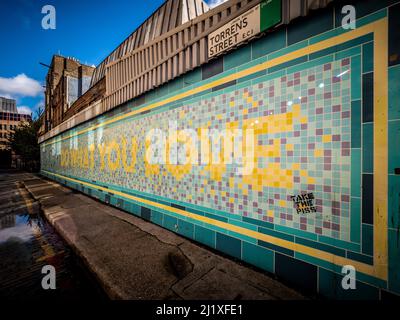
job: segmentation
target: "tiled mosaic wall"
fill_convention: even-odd
[[[387,15],[400,15],[399,5],[375,11],[375,6],[357,21],[357,32],[327,26],[324,34],[316,35],[312,24],[325,25],[336,8],[331,8],[317,17],[263,38],[180,78],[149,94],[139,101],[134,101],[42,144],[42,173],[52,178],[163,226],[269,271],[310,293],[339,298],[384,298],[394,293],[400,293],[399,264],[400,249],[394,240],[398,214],[395,210],[396,195],[400,192],[398,176],[394,175],[394,167],[400,166],[398,148],[390,149],[400,131],[398,106],[400,69],[395,58],[390,59],[391,27]],[[377,220],[374,211],[375,205],[374,175],[379,171],[374,163],[374,133],[385,123],[389,132],[388,217]],[[389,87],[388,122],[375,121],[374,74],[381,74],[376,48],[383,25],[389,33],[389,58],[388,79]],[[228,130],[244,130],[234,142],[232,163],[202,162],[201,129]],[[346,263],[357,268],[357,290],[347,291],[340,289],[341,268]],[[206,149],[210,151],[210,159],[227,159],[225,140],[211,139]],[[163,164],[156,163],[164,154],[152,146],[162,140],[166,149]],[[376,238],[373,233],[383,226],[388,237]],[[197,151],[188,164],[189,146]],[[380,252],[388,242],[388,257]],[[156,129],[158,134],[149,139],[149,131]],[[245,173],[237,169],[250,166],[251,170]],[[284,60],[287,54],[294,54],[293,58]],[[382,270],[375,266],[384,263]]]

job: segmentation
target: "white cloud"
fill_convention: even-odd
[[[26,106],[18,106],[17,109],[18,109],[18,113],[21,114],[26,114],[31,115],[32,113],[32,109],[31,111],[30,107]]]
[[[9,96],[7,97],[14,96],[12,97],[19,96],[28,96],[33,97],[37,96],[43,92],[44,90],[39,81],[28,77],[23,73],[11,78],[6,78],[0,77],[0,96]]]
[[[218,6],[227,1],[228,0],[210,0],[206,3],[208,4],[210,8],[214,8],[214,7]]]

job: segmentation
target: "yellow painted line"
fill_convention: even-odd
[[[42,144],[45,146],[66,140],[71,138],[99,128],[141,113],[187,97],[199,93],[217,86],[255,73],[262,70],[290,61],[299,57],[307,55],[338,44],[344,42],[357,38],[361,36],[375,31],[375,26],[381,22],[377,21],[348,32],[314,44],[262,63],[244,70],[235,73],[187,91],[141,108],[116,117],[69,135],[65,137]]]
[[[388,112],[388,26],[387,19],[385,19],[375,26],[374,33],[374,102],[373,106],[374,110],[374,153],[373,160],[374,166],[373,187],[374,193],[373,197],[374,201],[373,239],[374,247],[374,265],[378,272],[387,278],[388,268],[388,225],[387,221],[388,207]]]
[[[169,211],[173,212],[182,216],[186,217],[205,223],[209,224],[250,237],[280,246],[298,252],[315,257],[322,260],[341,266],[350,264],[354,266],[357,271],[370,275],[375,276],[375,270],[373,266],[349,259],[299,244],[268,235],[224,222],[189,212],[149,200],[140,198],[126,193],[111,189],[106,188],[93,184],[43,170],[44,173],[77,183],[106,192],[111,192],[116,195],[138,202]]]
[[[52,257],[56,254],[55,253],[53,249],[49,243],[44,239],[41,230],[36,226],[32,228],[34,236],[39,243],[45,255],[39,258],[35,260],[38,262],[40,262]],[[19,187],[18,188],[19,194],[21,195],[26,206],[29,214],[34,214],[33,208],[32,207],[32,203],[33,201],[27,197],[26,192],[25,190]]]
[[[33,201],[26,196],[26,191],[22,188],[18,186],[17,188],[19,193],[23,199],[24,202],[26,207],[29,214],[34,214],[33,208],[32,207],[32,203]]]

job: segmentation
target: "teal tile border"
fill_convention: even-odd
[[[253,252],[266,252],[271,253],[271,258],[261,263],[259,267],[267,270],[266,265],[273,273],[273,251],[256,244],[253,239],[239,235],[233,232],[227,232],[217,227],[213,227],[199,222],[194,223],[189,219],[178,215],[174,216],[169,211],[161,212],[162,210],[153,208],[151,211],[151,221],[157,224],[170,228],[175,232],[182,234],[214,248],[216,247],[216,236],[217,232],[237,238],[241,241],[242,247],[242,257],[244,260],[254,264],[250,259],[257,259],[257,255]],[[339,248],[340,252],[346,252],[347,256],[358,257],[353,259],[359,261],[370,261],[368,256],[359,253],[361,248],[359,244],[360,230],[352,230],[351,235],[351,242],[348,247],[345,243],[330,238],[318,237],[314,234],[295,229],[291,229],[280,225],[272,225],[261,229],[275,235],[284,235],[284,239],[289,233],[298,243],[317,244],[323,247],[325,242],[326,248],[332,248],[333,245]],[[242,78],[241,83],[226,89],[222,92],[229,92],[248,85],[257,83],[285,74],[290,70],[302,70],[302,68],[308,68],[314,64],[323,63],[322,61],[329,61],[351,57],[355,61],[355,66],[361,71],[365,66],[365,60],[361,60],[361,46],[357,43],[356,45],[331,54],[323,55],[327,52],[323,52],[319,58],[305,62],[300,62],[288,68],[288,70],[281,70],[270,74],[262,72],[253,77]],[[168,84],[166,88],[158,92],[158,96],[139,106],[141,107],[165,99],[171,96],[208,82],[238,71],[245,65],[232,69],[232,73],[224,72],[216,76],[203,81],[195,80],[196,85],[192,84],[185,86],[184,82],[184,78],[190,79],[191,73],[182,77],[177,79],[176,82]],[[199,211],[197,207],[189,204],[176,201],[176,204],[185,206],[188,211],[198,214],[202,213],[216,219],[253,230],[260,229],[258,225],[243,221],[241,216],[235,217],[229,214],[212,210],[205,212]],[[165,105],[151,112],[157,113],[167,109],[176,107],[184,101],[189,102],[214,96],[213,92],[207,91],[197,95],[189,97],[184,100]],[[296,44],[285,49],[295,50],[295,47],[300,48],[310,43],[321,41],[323,36],[328,37],[329,30],[326,34],[317,36]],[[382,287],[386,287],[386,282],[364,275],[360,275],[362,281],[373,283]],[[357,20],[357,24],[372,19],[379,19],[386,15],[386,9],[380,11],[373,15]],[[309,257],[308,258],[314,259],[314,263],[304,260],[306,256],[295,252],[295,257],[301,260],[324,267],[328,263],[317,259]],[[135,214],[140,216],[139,204],[131,203],[126,207]],[[245,64],[247,69],[250,66],[266,61],[264,56]],[[268,60],[283,54],[284,50],[279,50],[267,55]],[[167,199],[155,196],[142,195],[142,197],[148,197],[154,201],[161,202]],[[118,205],[118,197],[111,196],[110,200],[113,205]],[[104,199],[105,194],[92,189],[99,198]],[[188,231],[187,236],[179,227],[179,225],[187,227]],[[136,109],[131,101],[123,105],[130,106],[131,110]],[[352,218],[359,219],[353,213],[353,204],[352,207]],[[361,84],[356,83],[354,88],[361,87]],[[360,91],[358,99],[361,99],[361,88]],[[354,201],[361,201],[355,196]],[[120,191],[127,192],[122,187]],[[173,203],[171,199],[165,202]],[[138,117],[148,116],[150,113]],[[320,244],[313,241],[318,241],[323,242]],[[124,206],[128,201],[124,200]],[[131,118],[125,120],[130,122]],[[104,118],[109,117],[104,114]],[[355,148],[353,152],[358,152]],[[358,195],[353,193],[352,188],[352,195]],[[360,156],[360,165],[361,163],[361,154]],[[355,250],[353,251],[346,251],[344,250]],[[92,180],[87,182],[93,183]],[[316,61],[320,59],[320,63]],[[174,227],[178,224],[178,228]],[[219,90],[218,94],[222,93]],[[341,272],[337,270],[334,272]],[[193,77],[196,78],[194,73]]]
[[[342,267],[326,261],[316,258],[312,257],[308,255],[296,252],[295,254],[295,258],[311,264],[316,265],[320,267],[336,273],[340,275],[341,275],[341,273]],[[383,288],[386,288],[387,284],[387,282],[383,280],[367,275],[364,274],[360,272],[356,272],[356,279],[359,281],[363,282]]]
[[[145,199],[164,204],[171,205],[171,201],[161,201],[157,199],[162,197],[141,196],[132,192],[128,192],[123,187],[113,189],[101,184],[96,184],[102,187],[106,187],[111,190],[107,193],[118,199],[124,199],[124,201],[148,208],[153,211],[155,211],[163,214],[162,226],[163,226],[174,232],[179,232],[176,227],[173,227],[171,223],[171,219],[179,219],[190,222],[194,224],[205,226],[209,229],[224,234],[228,234],[245,241],[256,244],[258,240],[253,238],[220,228],[216,226],[201,222],[191,218],[182,216],[176,213],[139,202],[121,196],[117,196],[112,193],[113,190],[119,191]],[[293,242],[295,241],[295,237],[292,235],[284,232],[273,230],[274,225],[266,222],[244,217],[242,221],[230,218],[228,222],[250,230],[256,230],[259,232]],[[344,249],[349,249],[354,251],[358,251],[359,245],[342,241],[336,243],[337,239],[333,244]],[[333,253],[331,248],[322,244],[317,248],[320,250]],[[67,177],[87,182],[93,184],[97,182],[77,178],[69,175],[64,175]],[[331,245],[334,239],[326,237],[329,245]],[[49,177],[46,173],[42,172],[43,175],[53,179],[55,177]],[[297,241],[302,241],[300,236],[296,236]],[[185,203],[179,202],[179,205],[185,207]],[[105,193],[100,191],[101,199]],[[66,181],[62,179],[54,179],[57,180],[61,180],[62,184]],[[197,214],[201,214],[198,211],[194,212],[187,210],[188,211]],[[228,212],[223,214],[229,216]],[[71,183],[74,185],[79,185],[75,183]],[[291,228],[287,228],[286,232],[290,229]],[[200,209],[204,207],[196,207]],[[300,235],[302,233],[296,232]],[[320,242],[321,241],[321,237],[319,237]],[[304,241],[310,241],[305,239],[304,239]],[[216,217],[210,217],[214,219]]]

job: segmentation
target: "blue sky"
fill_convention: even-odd
[[[56,0],[0,0],[0,7],[1,16],[0,23],[0,95],[16,99],[21,112],[35,112],[39,105],[43,105],[43,87],[47,68],[41,66],[39,62],[50,64],[52,55],[58,53],[64,56],[74,56],[84,63],[97,65],[155,10],[165,1],[161,0]],[[40,26],[44,16],[41,12],[44,5],[53,5],[56,10],[56,30],[45,30]],[[207,0],[214,5],[224,1],[222,0]]]

